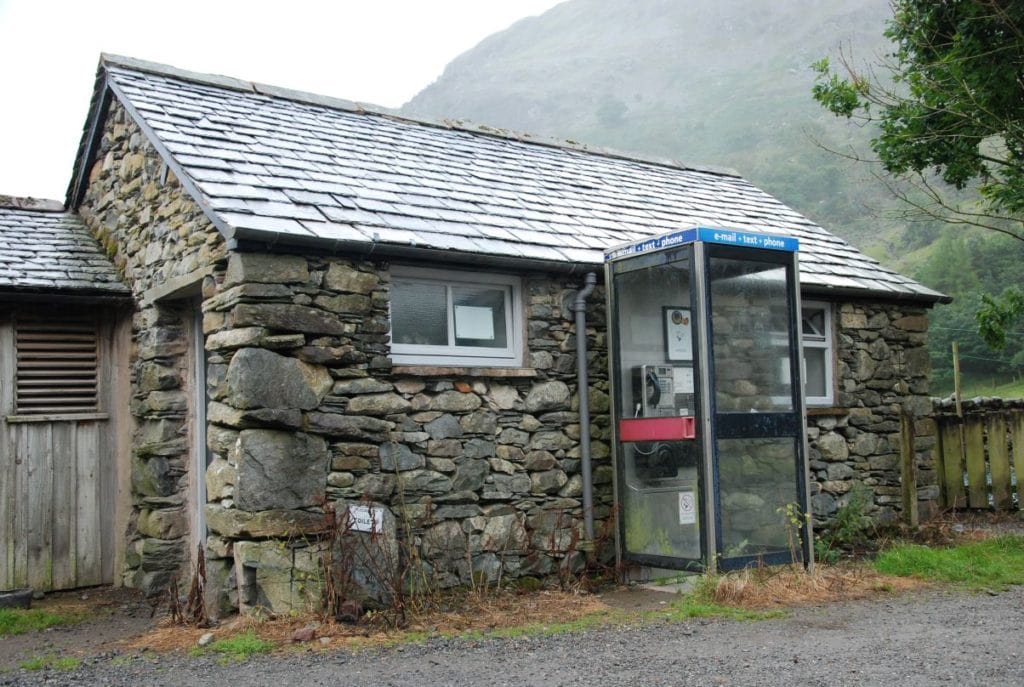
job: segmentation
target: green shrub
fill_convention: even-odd
[[[868,543],[875,523],[868,512],[872,504],[872,491],[864,484],[858,483],[851,489],[846,503],[839,507],[827,528],[815,537],[815,556],[817,560],[828,563],[832,563],[839,559],[842,551],[848,551]]]

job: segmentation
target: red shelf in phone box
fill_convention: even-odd
[[[618,438],[620,442],[669,441],[691,439],[695,439],[695,418],[691,416],[669,416],[661,417],[620,419],[618,430]]]

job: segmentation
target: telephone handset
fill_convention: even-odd
[[[658,406],[662,395],[662,390],[659,378],[654,369],[648,367],[645,376],[644,385],[647,407],[653,407]]]

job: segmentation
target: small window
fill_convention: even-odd
[[[61,313],[50,317],[30,316],[18,314],[15,323],[15,339],[16,361],[15,365],[16,415],[54,415],[92,413],[98,412],[98,348],[97,323],[94,317],[69,317]]]
[[[392,271],[391,300],[391,346],[393,363],[404,364],[477,366],[518,366],[522,364],[522,328],[520,280],[512,276],[413,268],[394,267]]]
[[[802,349],[804,361],[805,396],[806,402],[809,406],[829,406],[833,404],[833,337],[831,307],[827,303],[804,302],[802,306]]]

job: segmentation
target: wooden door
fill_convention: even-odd
[[[0,589],[28,587],[44,591],[102,584],[114,581],[116,489],[116,439],[108,413],[110,388],[105,359],[110,353],[111,328],[93,313],[40,317],[38,313],[10,313],[0,321],[0,540]]]

